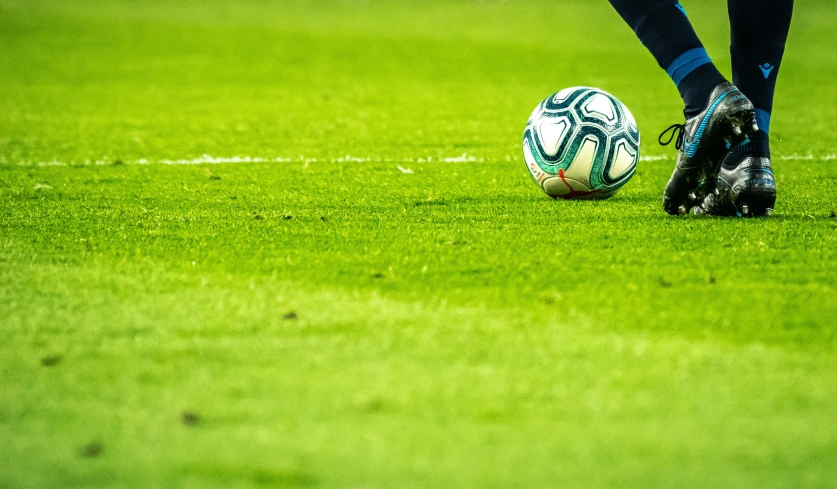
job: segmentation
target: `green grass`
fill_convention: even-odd
[[[826,1],[799,2],[779,85],[771,134],[781,202],[770,219],[672,218],[662,213],[660,199],[674,153],[656,146],[656,134],[680,117],[679,99],[670,82],[605,1],[247,2],[186,0],[165,8],[159,1],[0,1],[0,487],[681,487],[837,487],[837,289],[837,170],[833,161],[837,55],[828,41],[835,8]],[[624,100],[639,121],[644,155],[668,158],[643,161],[629,186],[608,202],[552,202],[531,183],[518,146],[525,119],[543,96],[569,85],[597,85]],[[729,73],[723,2],[686,3],[712,57]],[[252,157],[273,162],[161,164],[204,157]]]

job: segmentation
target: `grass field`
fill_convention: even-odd
[[[656,134],[682,116],[676,89],[605,1],[232,1],[0,0],[0,487],[409,487],[837,488],[837,173],[833,127],[837,111],[837,54],[830,40],[837,8],[829,1],[799,0],[777,92],[771,136],[780,200],[771,219],[670,218],[661,209],[661,192],[673,164],[673,151],[656,146]],[[636,117],[644,140],[638,173],[616,198],[602,202],[554,202],[535,188],[522,162],[519,137],[531,109],[548,94],[571,85],[599,86],[620,98]],[[724,2],[684,2],[713,59],[729,74]]]

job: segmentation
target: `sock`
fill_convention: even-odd
[[[753,103],[756,108],[756,120],[760,130],[769,133],[776,81],[782,60],[792,15],[793,0],[727,0],[731,27],[731,43],[730,48],[733,72],[733,82]]]
[[[725,156],[722,162],[722,166],[728,169],[734,169],[742,159],[748,156],[763,156],[770,157],[769,142],[769,136],[767,132],[760,129],[760,130],[750,134],[743,142],[731,148]]]
[[[685,105],[684,113],[687,118],[691,118],[701,112],[704,108],[711,92],[718,85],[726,80],[711,62],[703,48],[699,48],[699,53],[706,61],[689,71],[688,74],[679,80],[673,77]],[[683,54],[688,55],[691,51]],[[676,59],[674,67],[678,61]],[[672,72],[670,68],[667,72]]]
[[[755,110],[755,114],[756,122],[760,130],[764,131],[764,132],[769,134],[771,114],[771,112],[762,108],[756,107]]]
[[[695,115],[702,110],[713,88],[725,80],[712,63],[686,15],[685,8],[675,0],[610,0],[611,4],[634,31],[637,36],[655,58],[661,68],[667,72],[677,86],[686,107],[685,111],[687,118]]]

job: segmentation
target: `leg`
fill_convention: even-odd
[[[608,0],[632,29],[643,44],[651,53],[661,68],[665,70],[678,87],[685,104],[686,117],[690,117],[700,112],[711,92],[717,85],[725,81],[723,77],[712,63],[686,15],[685,10],[677,0]]]
[[[759,128],[768,134],[776,81],[781,63],[789,30],[794,0],[728,0],[728,6],[731,29],[731,53],[734,83],[754,103]]]
[[[734,82],[753,103],[759,130],[748,135],[748,139],[730,149],[724,158],[717,178],[715,194],[707,197],[702,206],[702,211],[722,215],[760,216],[771,214],[775,205],[776,187],[770,160],[769,133],[775,85],[783,55],[792,15],[793,0],[727,0],[731,26],[731,52]]]
[[[724,143],[737,144],[755,123],[752,103],[738,89],[724,79],[709,58],[687,17],[684,7],[676,0],[609,0],[612,4],[675,83],[684,101],[686,124],[673,124],[674,133],[668,141],[663,141],[664,132],[660,140],[661,144],[668,144],[676,137],[676,146],[679,151],[675,168],[664,192],[663,209],[670,214],[685,213],[690,207],[702,201],[707,182],[714,184],[722,158],[726,150]]]

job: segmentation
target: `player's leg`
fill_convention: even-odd
[[[715,179],[719,162],[725,151],[724,142],[738,143],[753,124],[753,108],[748,99],[723,77],[712,63],[691,24],[682,5],[675,0],[610,0],[611,3],[675,83],[684,101],[686,124],[672,126],[675,132],[669,142],[676,137],[679,152],[675,168],[664,195],[664,209],[672,214],[687,210],[703,182]]]
[[[727,0],[731,27],[731,54],[734,83],[748,96],[755,106],[757,121],[761,130],[768,134],[777,77],[783,56],[791,22],[794,0]]]
[[[748,140],[731,148],[723,160],[717,183],[717,193],[707,198],[704,209],[716,214],[762,215],[771,213],[775,202],[776,188],[770,163],[769,134],[775,86],[784,52],[793,10],[793,0],[727,0],[731,27],[731,53],[734,82],[753,103],[759,130],[749,136]]]
[[[635,33],[644,46],[648,49],[661,68],[667,72],[677,86],[685,103],[687,117],[693,116],[701,111],[706,100],[717,85],[726,81],[712,62],[687,17],[681,4],[675,0],[609,0],[613,6]]]

